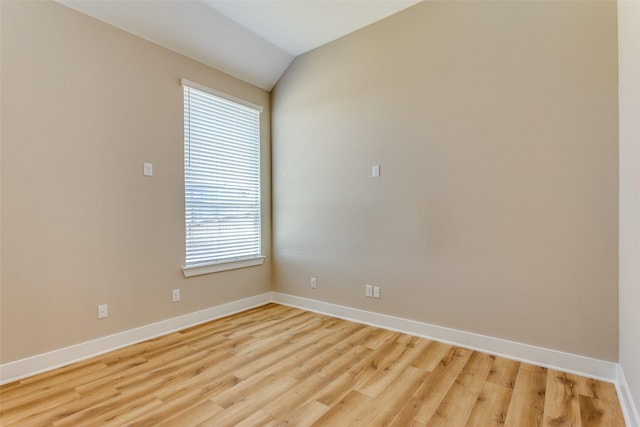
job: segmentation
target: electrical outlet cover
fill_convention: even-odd
[[[100,319],[108,317],[108,304],[98,305],[98,318]]]

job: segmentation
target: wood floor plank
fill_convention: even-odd
[[[128,426],[132,420],[149,413],[154,413],[154,410],[159,409],[163,406],[163,402],[154,397],[144,397],[127,404],[123,410],[118,410],[111,413],[108,417],[102,416],[93,419],[84,425],[99,425],[122,426]],[[77,422],[72,422],[71,425],[78,426]],[[62,423],[58,425],[70,425],[66,423]]]
[[[457,380],[469,359],[475,352],[454,347],[450,353],[440,362],[443,369],[438,375],[431,375],[427,380],[428,402],[423,402],[415,418],[418,423],[424,424],[430,421],[439,405]]]
[[[121,394],[108,401],[78,412],[69,415],[53,422],[53,426],[70,427],[84,425],[122,425],[117,418],[129,417],[148,412],[154,408],[162,407],[162,402],[151,395],[146,395],[142,393],[130,396]]]
[[[398,413],[399,409],[411,396],[424,381],[430,373],[408,365],[377,397],[370,410],[365,411],[353,421],[352,425],[365,427],[389,425]]]
[[[578,391],[580,395],[591,397],[595,399],[612,403],[619,402],[617,392],[614,384],[605,382],[590,378],[584,377],[578,377]]]
[[[438,425],[455,426],[559,426],[564,425],[604,427],[625,426],[614,384],[534,366],[417,337],[275,304],[268,304],[124,348],[0,387],[0,425],[5,426],[182,426],[390,426]]]
[[[328,407],[314,400],[312,400],[295,408],[292,412],[287,414],[278,420],[282,426],[310,426],[314,423],[328,411]]]
[[[160,392],[154,393],[155,397],[163,402],[163,406],[151,414],[146,415],[140,420],[133,420],[134,422],[138,421],[142,424],[155,425],[162,423],[166,419],[171,418],[174,414],[186,412],[196,405],[197,402],[208,401],[212,397],[222,392],[231,388],[238,383],[238,379],[234,375],[229,375],[215,381],[207,380],[204,378],[198,383],[185,384],[184,387],[169,394]]]
[[[486,381],[492,383],[513,389],[520,365],[520,362],[500,357],[495,357],[494,361]]]
[[[100,389],[89,395],[85,395],[78,399],[65,399],[64,404],[65,411],[61,412],[46,410],[36,412],[32,412],[25,418],[20,419],[17,423],[22,426],[37,426],[52,425],[59,420],[92,407],[100,403],[114,398],[121,394],[118,390],[106,387]],[[8,418],[4,424],[5,420],[3,417],[3,426],[10,425]]]
[[[332,427],[342,425],[351,425],[357,417],[369,407],[374,400],[370,397],[355,390],[353,390],[343,399],[342,399],[321,417],[311,425],[316,426],[328,426]]]
[[[256,337],[268,335],[275,325],[281,328],[284,324],[284,321],[298,321],[301,314],[293,309],[289,308],[289,309],[278,314],[265,317],[258,317],[256,316],[246,320],[250,320],[240,323],[241,327],[238,327],[238,323],[231,322],[229,325],[232,330],[224,334],[228,338],[233,338],[243,336],[249,334]]]
[[[339,375],[335,375],[340,371],[336,370],[328,370],[320,371],[319,374],[330,378],[334,378],[329,384],[314,397],[319,402],[330,407],[334,406],[339,401],[353,390],[366,382],[377,370],[381,363],[384,364],[385,360],[384,356],[390,348],[394,347],[395,343],[390,340],[376,351],[368,347],[366,347],[361,354],[367,354],[358,360],[354,365]],[[340,368],[345,361],[350,359],[349,355],[343,355],[330,365],[334,365],[340,361]]]
[[[460,373],[471,355],[472,351],[459,348],[453,347],[450,350],[426,379],[417,391],[406,403],[393,421],[391,425],[400,427],[410,425],[416,422],[422,424],[426,424],[431,418],[449,389]]]
[[[488,381],[483,384],[482,389],[465,424],[466,426],[475,427],[497,427],[502,426],[506,423],[506,418],[513,389]]]
[[[276,418],[286,418],[299,407],[311,401],[316,391],[325,387],[330,382],[326,377],[315,375],[298,382],[288,393],[278,396],[263,407],[263,411],[271,415]]]
[[[441,362],[451,350],[453,346],[435,341],[432,341],[421,355],[420,355],[412,362],[412,366],[422,370],[425,370],[430,372],[434,370]]]
[[[292,376],[298,380],[298,384],[285,395],[281,395],[265,406],[264,410],[276,417],[283,418],[287,418],[288,413],[295,410],[295,406],[307,402],[315,396],[319,390],[324,390],[325,387],[335,384],[334,380],[338,377],[359,364],[373,350],[362,347],[355,347],[351,352],[339,353],[334,349],[334,357],[327,361],[327,365],[313,374],[302,377],[298,376]],[[314,350],[320,353],[327,353],[327,351],[317,348]],[[332,393],[332,395],[338,397],[340,393]],[[349,381],[350,386],[353,386],[353,382]]]
[[[545,396],[543,425],[546,427],[581,425],[580,405],[577,382],[577,377],[574,375],[549,369],[547,373],[547,380]]]
[[[57,393],[46,398],[41,397],[32,401],[27,401],[15,407],[5,410],[3,409],[0,417],[1,425],[10,425],[14,423],[21,424],[27,417],[48,412],[61,405],[75,402],[81,398],[80,394],[74,390],[70,390],[61,393]]]
[[[382,331],[379,329],[367,328],[363,328],[352,334],[346,334],[341,336],[341,341],[337,342],[322,340],[316,345],[329,345],[325,350],[306,360],[301,362],[289,375],[295,378],[300,379],[310,376],[321,371],[330,364],[342,355],[346,353],[361,353],[363,349],[363,345],[371,338],[376,336]],[[332,332],[331,336],[335,335]]]
[[[168,349],[171,345],[183,346],[185,343],[182,333],[176,332],[164,336],[155,338],[147,341],[129,346],[119,351],[100,356],[94,359],[109,366],[118,363],[131,357],[153,357],[149,353],[155,350],[162,349]]]
[[[264,378],[268,381],[259,381],[260,387],[243,389],[240,394],[236,394],[234,390],[229,393],[224,392],[219,395],[212,398],[211,400],[226,409],[205,421],[204,425],[235,425],[253,414],[277,396],[289,389],[295,384],[295,380],[286,376],[272,376]],[[249,381],[239,383],[237,387]]]
[[[378,349],[386,344],[391,341],[394,341],[397,337],[399,333],[387,330],[382,330],[380,334],[378,334],[367,342],[366,346],[374,350]]]
[[[419,355],[424,352],[430,341],[426,340],[419,340],[416,342],[411,342],[409,345],[396,341],[397,347],[393,349],[382,365],[378,366],[376,371],[363,386],[356,388],[361,392],[375,398],[387,389],[415,359]]]
[[[248,417],[238,422],[234,427],[267,427],[276,425],[277,421],[274,417],[267,413],[261,410],[258,410]]]
[[[280,320],[271,327],[266,326],[252,332],[250,335],[256,338],[265,338],[270,340],[282,337],[289,337],[301,328],[308,328],[310,322],[321,323],[322,319],[309,312],[301,312],[290,316]],[[247,349],[251,348],[249,345]]]
[[[64,391],[74,388],[67,385],[71,383],[80,383],[88,376],[96,372],[101,372],[107,368],[106,364],[99,362],[83,365],[74,370],[72,366],[63,368],[57,375],[44,375],[41,383],[35,383],[31,381],[24,381],[24,387],[20,388],[15,388],[6,392],[0,393],[0,400],[2,403],[2,409],[7,410],[26,403],[30,403],[41,398],[45,398],[53,391]]]
[[[542,425],[544,411],[544,407],[547,379],[547,370],[544,368],[521,363],[518,372],[515,383],[513,392],[505,421],[506,426],[538,427]]]
[[[427,426],[433,427],[438,426],[464,425],[478,398],[491,368],[495,357],[484,353],[473,352],[462,370],[440,403],[435,413],[427,422]]]
[[[308,346],[313,345],[323,336],[329,335],[331,332],[325,329],[315,330],[313,322],[308,329],[296,328],[291,332],[295,335],[281,343],[280,339],[273,341],[266,339],[261,340],[264,350],[259,351],[255,354],[250,353],[245,355],[253,358],[253,360],[245,365],[234,370],[234,374],[240,378],[247,378],[274,366],[278,365],[280,369],[286,369],[282,364],[283,360],[288,360],[290,366],[286,366],[292,368],[298,364],[300,360],[298,356]]]
[[[159,427],[171,427],[180,425],[187,426],[191,426],[198,425],[222,411],[224,408],[207,399],[198,403],[184,411],[174,414],[165,420],[156,425]],[[130,427],[144,427],[150,425],[145,418],[142,420],[133,422]]]

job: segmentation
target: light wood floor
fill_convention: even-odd
[[[287,425],[364,426],[497,426],[625,426],[615,389],[611,384],[436,342],[274,304],[261,307],[119,350],[62,368],[0,387],[0,426],[91,426],[95,425],[134,426],[283,426]]]

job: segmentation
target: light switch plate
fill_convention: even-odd
[[[373,297],[376,298],[380,298],[381,296],[380,291],[380,287],[374,286],[373,289]]]
[[[153,165],[150,163],[144,163],[144,168],[143,170],[144,176],[152,176],[153,174]]]

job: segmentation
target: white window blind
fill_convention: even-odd
[[[186,268],[250,259],[261,256],[260,154],[260,108],[235,102],[235,98],[218,96],[196,84],[183,80],[184,94],[184,150],[185,184]]]

